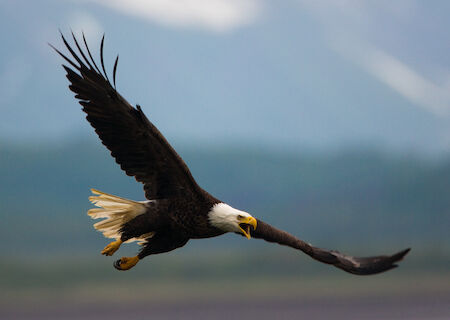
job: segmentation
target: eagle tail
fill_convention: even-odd
[[[95,195],[89,197],[89,199],[97,208],[90,209],[87,213],[91,218],[96,219],[105,218],[105,219],[94,224],[94,228],[102,233],[107,238],[113,238],[117,240],[121,238],[121,229],[123,225],[137,216],[147,212],[147,207],[145,202],[141,202],[130,200],[105,193],[91,188],[91,192]],[[127,242],[135,241],[140,239],[133,238],[128,240]]]

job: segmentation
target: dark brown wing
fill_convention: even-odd
[[[286,232],[273,227],[265,222],[258,220],[256,230],[251,231],[251,237],[263,239],[269,242],[273,242],[300,250],[317,260],[324,263],[333,265],[338,268],[350,273],[360,275],[369,275],[383,272],[391,269],[397,267],[395,263],[401,260],[411,249],[407,249],[390,256],[360,257],[354,257],[345,255],[336,251],[330,251],[314,247],[307,243]]]
[[[83,107],[83,111],[87,114],[87,119],[94,128],[103,143],[111,152],[116,161],[129,176],[134,176],[136,180],[144,184],[145,195],[149,199],[167,198],[177,196],[186,196],[190,193],[200,193],[201,189],[196,183],[187,166],[158,130],[146,117],[139,106],[135,109],[115,90],[115,79],[118,57],[115,62],[113,76],[114,88],[111,84],[106,73],[103,60],[103,50],[104,36],[102,39],[100,51],[102,73],[97,66],[90,52],[83,33],[83,39],[86,51],[83,51],[72,32],[73,39],[81,57],[72,49],[62,34],[62,39],[74,60],[70,59],[53,47],[76,71],[64,65],[63,66],[67,73],[67,77],[71,83],[68,87],[76,94],[75,96]]]

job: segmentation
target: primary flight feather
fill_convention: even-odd
[[[191,239],[215,237],[232,231],[248,238],[257,238],[298,249],[321,262],[333,265],[347,272],[360,275],[376,274],[393,268],[408,253],[409,248],[392,255],[369,257],[352,257],[338,252],[316,248],[286,232],[275,228],[245,212],[236,209],[212,196],[198,185],[184,162],[159,131],[148,119],[138,105],[134,107],[117,92],[115,84],[118,61],[117,56],[113,69],[113,83],[111,84],[106,71],[103,58],[104,36],[100,48],[100,70],[92,56],[84,36],[82,45],[72,33],[73,40],[78,54],[69,44],[61,33],[62,39],[72,58],[70,58],[52,46],[71,66],[63,65],[70,83],[69,87],[74,93],[86,114],[86,118],[95,130],[102,142],[110,151],[112,155],[125,173],[143,184],[147,201],[134,201],[111,195],[93,189],[90,199],[97,207],[87,212],[94,219],[104,218],[93,226],[103,233],[105,237],[115,239],[103,249],[102,254],[110,256],[118,249],[123,242],[138,241],[143,245],[139,254],[133,257],[123,257],[114,263],[115,268],[122,270],[130,269],[146,256],[170,251],[183,246]]]

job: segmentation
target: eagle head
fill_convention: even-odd
[[[252,216],[248,213],[243,211],[238,210],[224,203],[219,203],[214,205],[211,209],[208,214],[208,218],[211,225],[217,228],[226,232],[234,232],[242,234],[249,239],[251,238],[250,227],[256,230],[257,224],[257,220]]]

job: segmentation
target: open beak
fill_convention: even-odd
[[[245,217],[242,219],[240,219],[239,223],[239,227],[242,234],[245,235],[249,240],[251,237],[250,230],[250,226],[254,227],[253,228],[253,230],[255,230],[257,226],[257,221],[255,218],[251,217]]]

